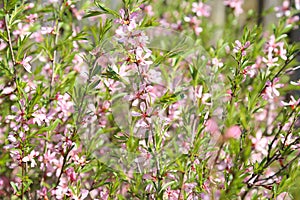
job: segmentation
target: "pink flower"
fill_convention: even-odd
[[[263,62],[269,67],[279,66],[279,64],[275,62],[279,61],[278,60],[278,57],[273,57],[272,52],[270,51],[268,52],[268,56],[267,58],[263,57]]]
[[[71,167],[67,169],[66,172],[65,172],[71,182],[77,181],[76,180],[76,174],[73,167]]]
[[[40,109],[38,109],[38,105],[35,105],[35,112],[31,115],[35,118],[33,118],[33,123],[37,123],[39,127],[40,126],[45,122],[48,125],[50,121],[47,117],[46,112],[47,112],[45,108],[43,107]]]
[[[141,65],[143,66],[147,66],[152,64],[154,62],[150,61],[147,61],[145,60],[151,56],[151,51],[149,50],[144,53],[146,53],[143,57],[142,53],[143,55],[144,51],[141,47],[138,47],[135,51],[136,59],[137,61],[136,62]]]
[[[7,45],[5,41],[4,43],[4,40],[0,39],[0,51],[1,51],[6,48]]]
[[[246,78],[247,74],[250,78],[256,77],[255,76],[257,73],[257,69],[255,67],[255,63],[254,65],[248,66],[241,72],[244,74],[244,78]]]
[[[38,156],[39,154],[39,152],[37,152],[34,150],[32,150],[27,156],[23,157],[22,161],[26,163],[28,162],[32,163],[30,165],[31,167],[35,167],[37,164],[34,158]]]
[[[211,118],[207,120],[205,124],[205,130],[211,133],[212,134],[218,133],[219,131],[219,127],[217,123],[214,119]]]
[[[279,82],[279,78],[276,78],[272,81],[274,82],[268,81],[267,81],[265,90],[263,92],[263,98],[266,100],[270,99],[274,99],[274,96],[278,97],[280,94],[278,90],[276,89],[281,88],[285,85],[281,84],[276,84]]]
[[[54,30],[53,27],[41,27],[41,34],[43,35],[53,33]]]
[[[21,64],[27,72],[32,73],[31,70],[31,66],[29,62],[32,60],[32,56],[25,57],[27,56],[25,55],[23,59],[19,64]]]
[[[212,95],[208,93],[203,93],[203,87],[202,85],[198,87],[195,92],[195,96],[201,100],[202,104],[208,105],[212,105],[212,103],[207,102]]]
[[[146,12],[149,16],[154,16],[154,13],[151,5],[144,5],[144,4],[139,7]]]
[[[35,22],[38,17],[39,16],[35,13],[36,14],[31,14],[27,16],[26,15],[27,22],[31,23]]]
[[[277,45],[279,48],[274,49],[274,52],[275,54],[280,56],[283,60],[287,60],[287,55],[286,57],[287,51],[284,47],[284,42],[280,42],[278,43],[277,44]]]
[[[276,7],[273,9],[277,12],[276,16],[279,18],[283,16],[290,16],[291,12],[290,11],[290,1],[288,0],[284,0],[282,4],[282,6]]]
[[[267,155],[268,151],[267,150],[268,141],[267,138],[262,136],[262,132],[260,131],[259,130],[256,134],[256,137],[251,137],[252,145],[255,149],[257,151],[263,154],[263,155]]]
[[[59,114],[58,115],[59,118],[63,119],[63,121],[66,121],[69,116],[74,112],[74,104],[71,100],[70,102],[70,96],[66,93],[63,95],[58,94],[57,97],[57,102],[58,106],[56,110]]]
[[[297,16],[293,16],[287,19],[287,24],[293,24],[297,23],[300,19],[300,17],[296,15]],[[298,27],[296,24],[294,28],[297,29]]]
[[[138,120],[136,125],[138,126],[136,127],[141,127],[148,128],[150,126],[151,122],[151,120],[152,108],[147,108],[146,104],[145,102],[141,102],[140,105],[140,110],[141,112],[132,111],[131,114],[132,116],[136,117],[140,117],[142,118]]]
[[[199,35],[203,30],[204,29],[200,27],[201,20],[200,20],[195,16],[190,17],[186,16],[185,15],[184,20],[189,23],[190,27],[194,30],[196,35]]]
[[[300,10],[300,0],[295,0],[295,6],[297,10]]]
[[[210,15],[210,10],[211,10],[210,6],[207,5],[202,2],[197,2],[199,3],[194,2],[193,4],[192,2],[192,10],[195,14],[196,12],[196,15],[200,17],[204,16],[205,17],[209,17]]]
[[[23,25],[22,23],[18,23],[18,30],[17,28],[14,32],[13,30],[13,35],[20,36],[22,38],[30,33],[29,30],[29,24],[27,24]]]
[[[148,93],[149,90],[151,86],[147,86],[144,84],[145,85],[140,85],[138,91],[136,85],[133,86],[134,90],[137,90],[134,94],[132,95],[127,95],[123,98],[126,99],[124,100],[131,101],[132,106],[137,106],[140,100],[146,100],[149,94]]]
[[[291,196],[288,194],[290,193],[284,192],[280,193],[276,198],[276,200],[292,200]]]
[[[171,200],[175,200],[179,199],[179,192],[180,194],[179,190],[172,190],[169,186],[166,191],[166,199]]]
[[[224,63],[223,65],[223,61],[222,63],[218,58],[213,58],[211,62],[214,66],[221,67],[219,68],[223,67]]]
[[[238,16],[243,13],[242,4],[244,3],[243,0],[225,0],[224,3],[225,5],[230,7],[234,9],[234,12],[235,16]]]
[[[235,53],[241,53],[242,56],[245,56],[246,54],[246,50],[250,45],[250,41],[247,41],[243,46],[242,43],[238,40],[235,41],[236,46],[235,44],[233,51]]]
[[[225,139],[229,139],[231,138],[238,139],[240,136],[242,132],[241,131],[240,127],[236,125],[234,126],[232,126],[228,128],[225,132],[225,136],[224,134]]]
[[[293,109],[294,109],[298,106],[300,102],[300,98],[296,101],[294,97],[291,95],[290,97],[290,101],[288,103],[283,101],[281,101],[281,104],[284,106],[289,106]]]

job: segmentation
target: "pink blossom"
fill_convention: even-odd
[[[235,44],[233,51],[235,53],[241,53],[242,56],[245,56],[246,54],[246,50],[250,45],[250,41],[247,41],[243,46],[242,44],[238,39],[237,41],[236,39]]]
[[[201,100],[202,104],[208,105],[212,105],[212,103],[207,102],[212,95],[208,93],[203,93],[203,86],[201,85],[200,87],[199,85],[195,92],[195,96]]]
[[[2,94],[7,95],[10,94],[11,94],[16,90],[12,87],[5,87],[2,91],[1,95]]]
[[[114,21],[117,23],[121,24],[122,26],[118,27],[122,29],[123,29],[124,32],[130,32],[136,28],[137,26],[136,19],[138,15],[136,12],[129,13],[126,13],[124,9],[120,9],[119,11],[121,18]],[[116,32],[117,34],[117,31]]]
[[[35,118],[33,118],[33,123],[37,123],[39,127],[40,126],[41,126],[44,121],[47,125],[48,125],[50,121],[47,117],[46,112],[47,112],[45,108],[43,107],[40,109],[38,109],[38,105],[36,105],[35,108],[35,110],[33,114],[31,115]]]
[[[263,155],[267,155],[268,151],[267,150],[268,142],[267,138],[262,136],[262,132],[260,131],[259,130],[256,134],[256,137],[251,137],[252,145],[256,151],[262,153]]]
[[[238,139],[240,137],[241,133],[242,133],[240,127],[236,125],[234,126],[232,126],[228,128],[225,132],[224,136],[226,139],[235,138],[233,139]]]
[[[138,47],[135,51],[136,61],[139,65],[146,66],[150,65],[154,62],[150,61],[147,61],[145,60],[151,56],[151,51],[149,50],[145,52],[145,54],[146,55],[142,55],[144,52],[144,50],[140,47]]]
[[[31,23],[35,22],[38,17],[39,16],[35,13],[33,14],[29,14],[31,15],[26,16],[27,21],[30,23]]]
[[[293,198],[292,199],[288,192],[283,192],[281,193],[277,196],[276,195],[276,199],[274,200],[292,200]]]
[[[244,2],[244,0],[224,0],[224,3],[225,5],[230,7],[234,9],[234,12],[235,16],[238,16],[243,13],[242,5]]]
[[[58,94],[57,97],[57,104],[58,106],[56,110],[59,114],[58,113],[59,118],[63,119],[63,121],[66,121],[69,116],[74,112],[74,104],[71,100],[70,102],[70,96],[66,93],[63,95]]]
[[[278,56],[282,59],[285,60],[287,60],[287,55],[286,57],[287,51],[284,46],[286,44],[283,42],[276,42],[276,40],[275,35],[271,35],[268,41],[266,42],[264,52],[268,54],[268,58],[266,59],[265,57],[264,62],[266,63],[270,65],[270,66],[275,62],[277,62],[278,58],[273,58],[273,56]]]
[[[300,10],[300,0],[295,0],[295,6],[297,10]]]
[[[41,27],[41,33],[42,35],[49,34],[53,33],[54,29],[53,27]]]
[[[35,6],[34,3],[29,3],[25,5],[25,10],[27,10],[31,9]]]
[[[196,35],[199,35],[203,30],[204,29],[200,27],[201,20],[200,20],[195,16],[190,17],[186,16],[185,15],[184,20],[189,23],[190,27],[192,27],[192,28],[195,32]]]
[[[196,15],[200,17],[205,16],[203,17],[208,17],[210,16],[210,12],[211,8],[210,6],[205,4],[202,2],[197,2],[199,3],[193,2],[192,5],[192,10],[195,14],[196,12]]]
[[[34,158],[38,156],[39,154],[39,152],[37,152],[34,150],[32,150],[27,156],[23,157],[22,161],[26,163],[28,162],[32,163],[30,165],[31,167],[35,167],[37,164]]]
[[[285,85],[281,84],[276,84],[279,82],[279,78],[276,78],[272,81],[274,82],[268,81],[267,80],[266,87],[263,92],[263,98],[266,100],[270,99],[274,99],[274,96],[277,97],[280,95],[279,91],[276,89],[281,88]]]
[[[4,43],[4,40],[0,39],[0,51],[1,51],[6,48],[7,45],[5,41]]]
[[[141,73],[147,83],[158,83],[156,84],[162,83],[161,72],[157,70],[153,69],[148,70],[146,67],[141,69],[142,72]],[[151,87],[153,88],[152,85]]]
[[[284,47],[284,42],[280,42],[276,44],[277,46],[278,47],[274,49],[274,54],[280,56],[283,60],[287,60],[287,55],[286,57],[287,51]]]
[[[68,167],[70,168],[67,168],[66,172],[65,172],[71,182],[77,181],[76,180],[76,174],[73,167]]]
[[[138,90],[137,90],[137,86],[135,85],[133,86],[135,91],[136,91],[133,95],[126,95],[124,98],[125,100],[130,101],[132,102],[132,106],[136,106],[138,104],[140,100],[146,100],[148,96],[148,92],[147,92],[149,88],[149,86],[147,86],[144,84],[142,85],[140,85]]]
[[[257,73],[257,69],[255,63],[254,65],[248,66],[241,72],[244,74],[244,78],[246,78],[247,74],[250,78],[254,78]]]
[[[300,98],[296,101],[294,97],[291,95],[290,97],[290,101],[288,103],[283,101],[281,101],[281,104],[284,106],[289,106],[293,109],[294,109],[298,106],[300,102]]]
[[[211,62],[214,66],[216,66],[220,68],[224,66],[222,65],[224,65],[222,61],[221,61],[217,58],[213,58]]]
[[[30,34],[29,29],[29,24],[27,24],[23,25],[22,23],[18,23],[18,30],[17,28],[14,32],[13,30],[13,35],[20,36],[22,38],[27,35]]]
[[[141,119],[139,119],[136,125],[138,126],[136,127],[141,127],[148,128],[150,126],[152,119],[151,121],[152,108],[147,108],[146,104],[145,102],[141,102],[140,105],[140,110],[141,112],[132,111],[131,114],[132,116],[137,117],[141,117]]]
[[[300,18],[297,14],[296,16],[293,16],[287,19],[287,24],[297,24],[295,23],[299,22]],[[298,25],[294,25],[296,26],[293,28],[297,29],[298,27]]]
[[[171,200],[178,200],[179,198],[179,190],[173,190],[169,187],[168,187],[165,194],[166,194],[165,197],[166,195],[166,199]]]
[[[149,16],[154,16],[154,13],[151,5],[144,5],[144,4],[139,7],[146,12]]]
[[[56,189],[51,191],[52,195],[56,197],[56,199],[64,199],[65,196],[70,196],[70,191],[69,193],[70,189],[68,188],[68,184],[66,180],[62,179]]]
[[[282,6],[276,7],[273,9],[277,12],[276,16],[279,18],[283,16],[290,16],[291,12],[290,11],[290,1],[288,0],[284,0],[282,4]]]
[[[266,59],[264,56],[263,61],[268,67],[280,66],[278,65],[280,64],[276,63],[278,61],[278,57],[273,57],[271,50],[270,52],[269,50],[267,58]]]
[[[219,131],[219,127],[217,123],[214,119],[211,118],[207,120],[205,124],[205,130],[211,133],[212,134],[218,133]]]
[[[29,62],[32,60],[32,56],[27,56],[26,58],[26,54],[23,59],[19,64],[21,64],[27,72],[32,73],[31,70],[31,66]]]

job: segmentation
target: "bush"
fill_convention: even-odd
[[[299,89],[300,81],[290,79],[290,75],[297,71],[296,58],[299,54],[299,44],[290,41],[288,35],[299,23],[299,2],[283,1],[282,5],[260,12],[243,10],[243,0],[224,0],[225,18],[211,17],[218,11],[213,9],[215,1],[168,1],[164,0],[148,1],[132,0],[114,1],[77,1],[63,0],[35,1],[6,0],[2,3],[0,26],[0,110],[0,194],[3,199],[200,199],[300,199],[299,188],[300,173],[299,158],[300,137],[299,132],[299,98],[294,91]],[[270,26],[259,23],[262,17],[276,13],[276,23]]]

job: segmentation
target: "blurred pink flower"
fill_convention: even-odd
[[[26,53],[23,59],[19,64],[21,64],[27,72],[32,73],[31,70],[31,66],[29,62],[32,60],[32,56],[27,56],[26,58]]]
[[[235,53],[241,53],[242,56],[245,56],[246,54],[246,50],[250,45],[250,41],[247,41],[243,46],[242,44],[238,39],[237,41],[236,39],[235,44],[233,51]]]
[[[267,155],[268,151],[267,152],[268,140],[265,136],[264,138],[261,131],[259,131],[257,132],[255,137],[251,137],[252,145],[256,151],[262,154],[263,155]]]
[[[33,14],[29,14],[31,15],[26,16],[26,21],[30,23],[34,23],[38,17],[39,16],[35,13]]]
[[[136,61],[139,65],[146,66],[150,65],[154,62],[150,61],[146,61],[146,59],[147,59],[151,56],[151,52],[152,51],[148,50],[144,52],[144,51],[141,47],[137,47],[137,49],[135,51]],[[141,55],[144,53],[145,53],[145,55]]]
[[[241,131],[240,127],[236,125],[229,127],[225,132],[224,137],[227,139],[233,138],[234,139],[238,139],[240,136],[242,132]]]
[[[278,60],[278,57],[273,57],[271,50],[270,52],[269,50],[267,58],[263,57],[263,62],[269,67],[279,66],[279,64],[275,62],[279,61]]]
[[[212,134],[218,133],[219,131],[219,127],[217,123],[214,119],[211,118],[207,120],[205,124],[205,130],[211,133]]]
[[[29,29],[30,28],[29,24],[27,24],[23,25],[22,23],[18,23],[18,30],[17,28],[14,32],[13,30],[13,35],[18,36],[20,36],[22,39],[25,35],[26,36],[30,34]]]
[[[202,103],[203,104],[208,105],[212,105],[212,103],[208,102],[209,98],[211,98],[212,95],[208,93],[203,93],[203,86],[201,85],[200,87],[199,85],[196,89],[195,94],[196,98],[200,99]]]
[[[279,82],[279,78],[275,78],[272,82],[268,80],[266,84],[266,87],[263,92],[262,95],[265,100],[272,99],[274,99],[274,97],[278,97],[280,94],[278,90],[276,89],[281,88],[285,85],[277,83]]]
[[[146,104],[144,103],[146,102],[141,102],[140,105],[140,110],[141,112],[132,111],[131,114],[132,116],[136,117],[140,117],[142,118],[138,120],[136,124],[138,126],[136,127],[141,127],[148,128],[150,126],[151,122],[151,120],[152,108],[147,108]]]
[[[294,198],[290,198],[292,197],[288,194],[290,193],[284,192],[281,193],[277,196],[275,200],[291,200]]]
[[[69,180],[72,182],[76,181],[76,174],[73,167],[68,167],[70,168],[67,168],[65,172]]]
[[[281,104],[284,106],[289,106],[293,109],[294,109],[298,106],[300,102],[300,97],[298,100],[294,100],[296,99],[291,95],[290,97],[290,101],[287,103],[288,102],[281,101]]]
[[[37,152],[34,150],[32,150],[27,156],[23,157],[22,161],[26,163],[28,162],[32,163],[30,165],[31,167],[35,167],[37,164],[34,158],[38,156],[39,154],[39,152]]]
[[[291,13],[290,8],[290,1],[288,0],[284,0],[282,4],[282,6],[275,7],[274,9],[277,13],[276,14],[277,17],[279,18],[283,16],[290,16]]]
[[[234,9],[234,12],[235,16],[238,16],[243,13],[242,5],[244,2],[244,0],[224,0],[224,3],[225,5],[230,7]]]
[[[184,21],[188,22],[191,28],[194,30],[196,35],[199,35],[203,30],[202,26],[201,28],[200,26],[201,20],[200,20],[195,16],[185,16],[184,19]]]
[[[196,12],[196,15],[200,17],[205,16],[203,17],[208,17],[210,16],[210,12],[211,8],[209,5],[207,5],[200,1],[201,2],[196,3],[198,2],[193,2],[192,5],[192,10],[195,14]]]
[[[171,200],[177,200],[182,198],[179,198],[179,194],[180,194],[179,190],[172,190],[169,186],[166,191],[166,199]]]

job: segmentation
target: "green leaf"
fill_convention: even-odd
[[[159,192],[160,193],[164,192],[164,191],[167,187],[172,185],[172,184],[176,183],[176,181],[173,181],[169,182],[163,185]]]
[[[10,183],[13,188],[16,194],[18,191],[18,189],[15,183],[11,181]]]
[[[119,18],[120,17],[119,13],[107,7],[102,3],[98,1],[95,2],[95,3],[97,7],[101,9],[103,12],[103,13],[110,14],[114,16]]]

